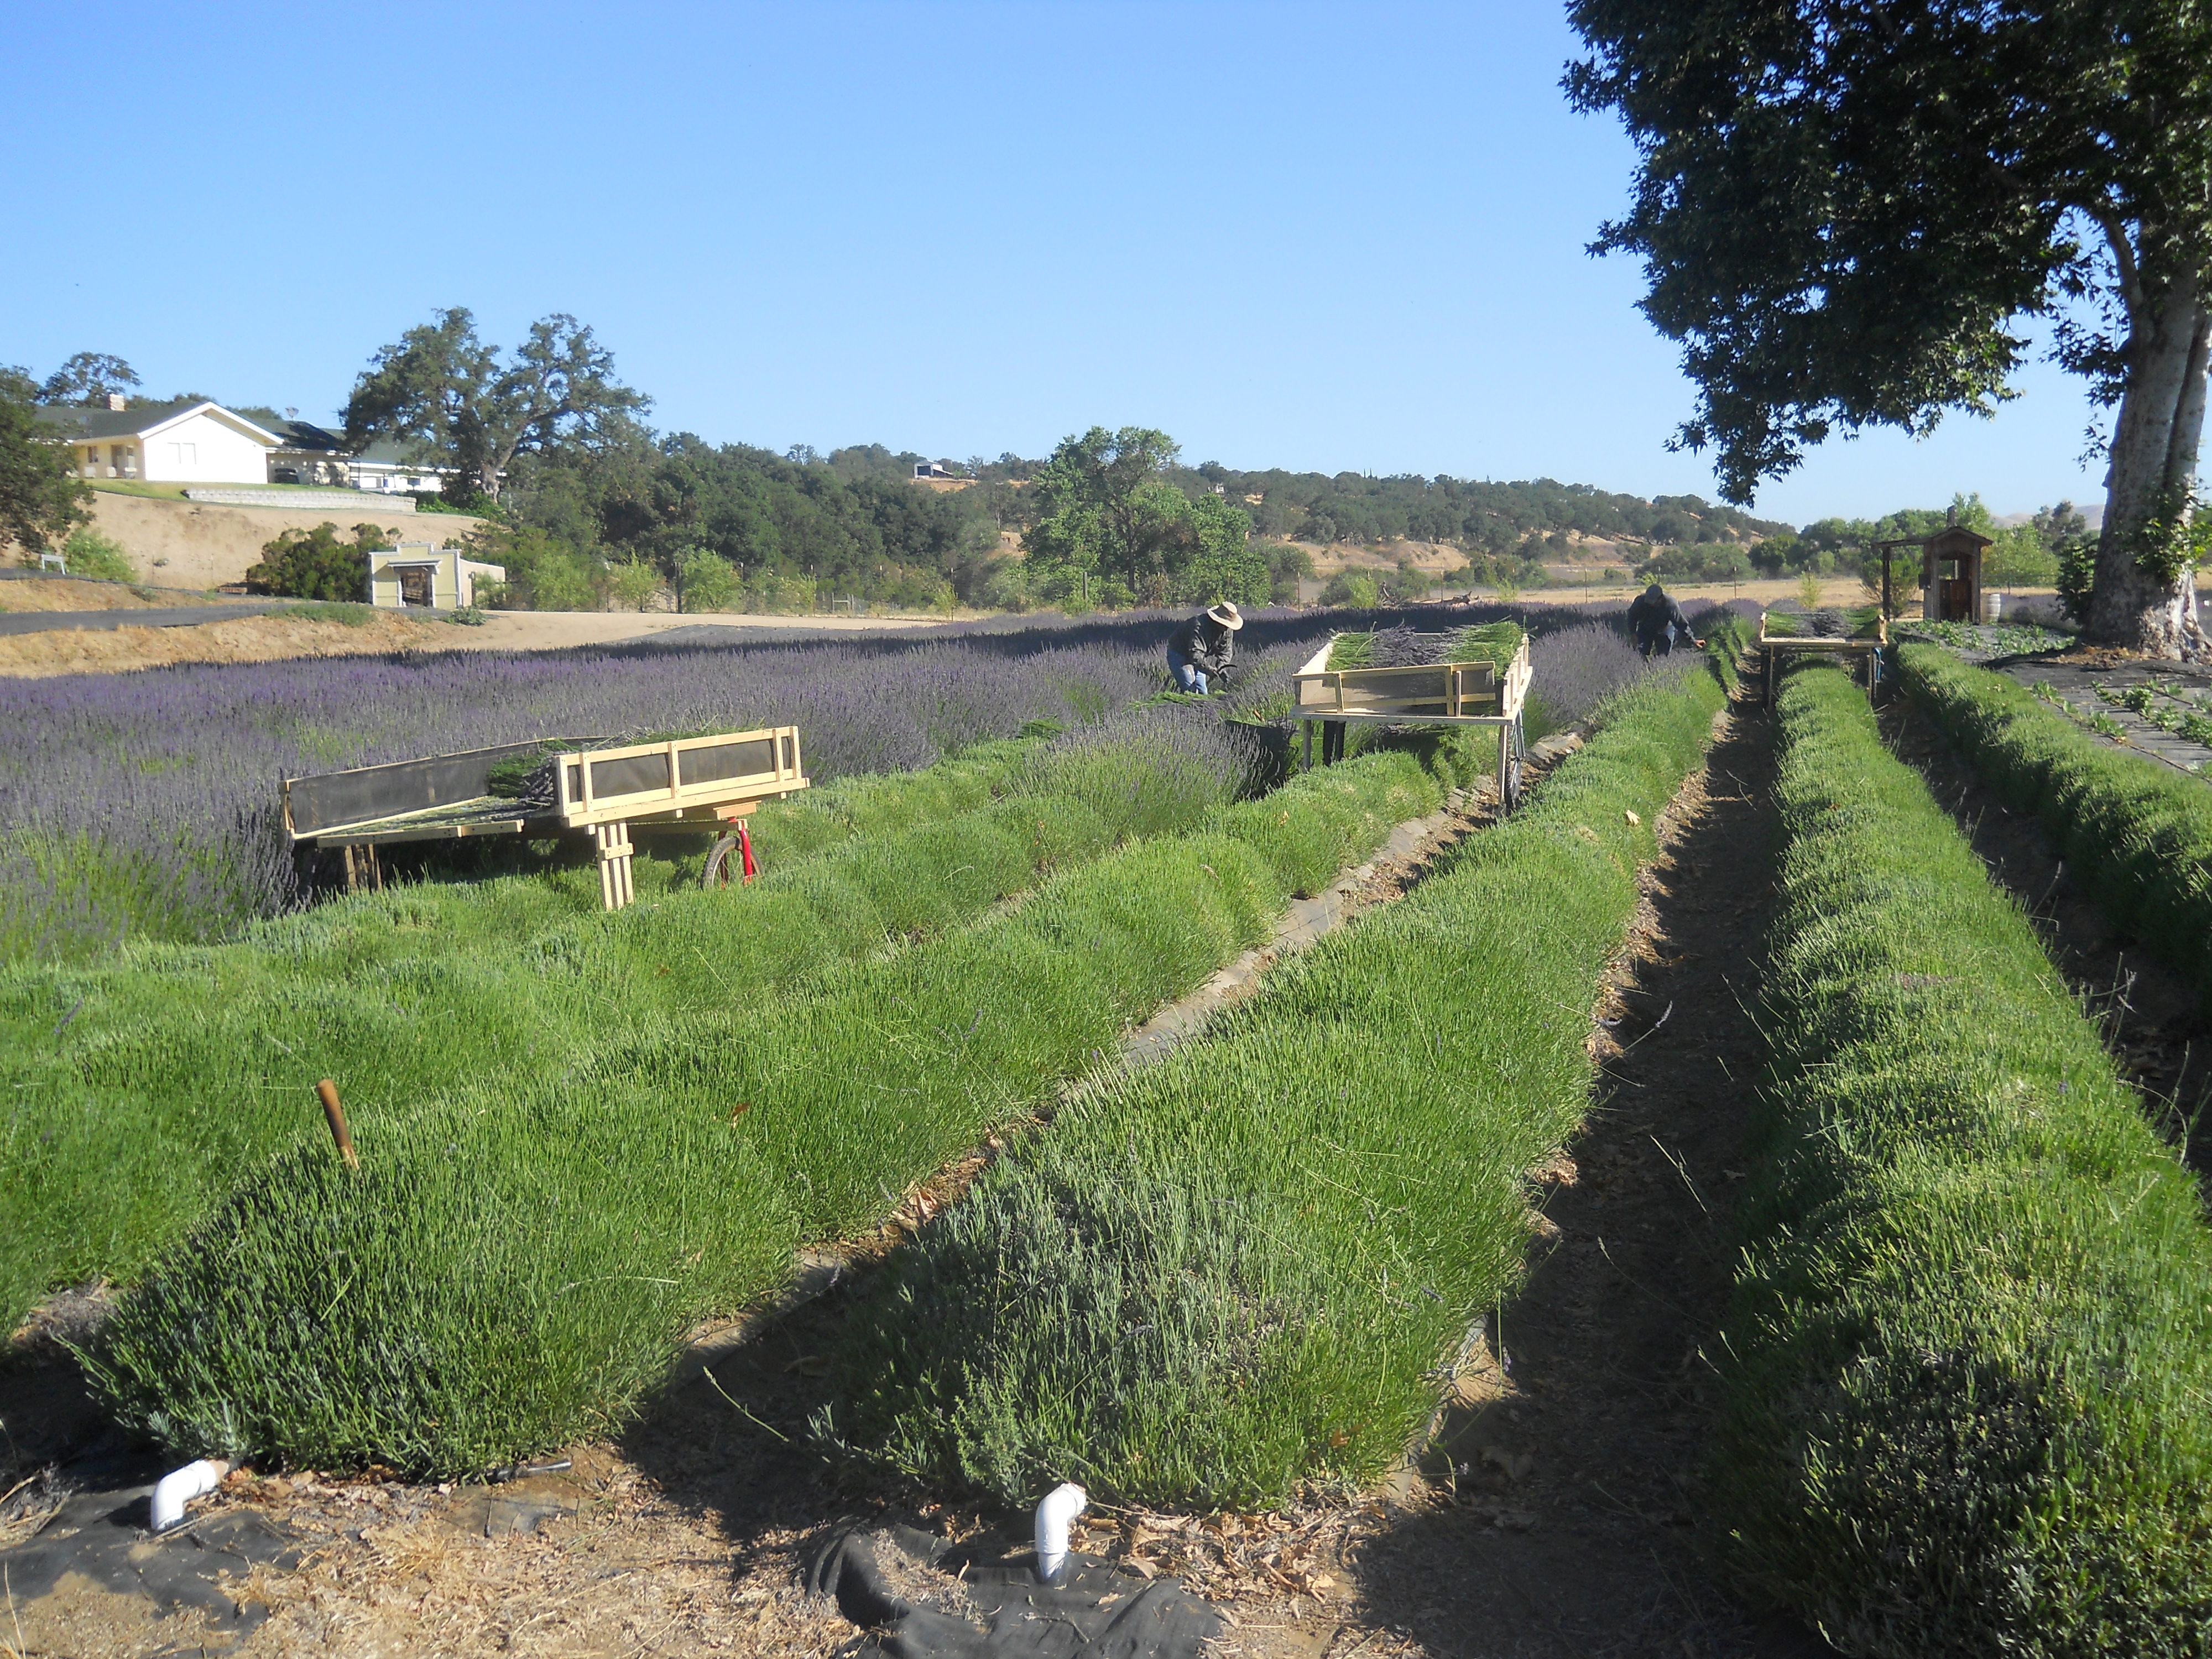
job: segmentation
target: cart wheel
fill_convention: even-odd
[[[702,886],[709,888],[727,886],[732,879],[730,856],[739,846],[738,836],[733,834],[725,834],[719,837],[707,855],[702,878]]]
[[[1504,811],[1509,814],[1518,807],[1523,797],[1523,763],[1517,754],[1508,764],[1504,806]]]

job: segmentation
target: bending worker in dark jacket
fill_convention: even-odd
[[[1698,644],[1679,605],[1656,581],[1629,605],[1628,617],[1634,632],[1638,650],[1645,657],[1669,654],[1674,640],[1678,636],[1686,643]]]
[[[1209,678],[1222,675],[1234,665],[1234,635],[1244,623],[1235,603],[1224,601],[1189,619],[1169,639],[1166,659],[1177,690],[1207,695]]]

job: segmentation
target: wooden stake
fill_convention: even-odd
[[[358,1160],[336,1086],[332,1080],[325,1078],[315,1085],[316,1092],[325,1109],[330,1131],[343,1161],[350,1168],[358,1168]]]

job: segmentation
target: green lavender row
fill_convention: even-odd
[[[755,885],[718,891],[642,884],[640,902],[616,915],[580,908],[544,878],[512,877],[465,886],[431,883],[359,896],[252,927],[240,942],[214,946],[133,945],[87,966],[18,963],[0,976],[0,1315],[12,1322],[46,1290],[98,1275],[123,1279],[202,1216],[242,1170],[319,1121],[311,1090],[328,1076],[356,1115],[390,1114],[480,1080],[559,1076],[611,1033],[655,1018],[747,1006],[842,963],[956,926],[1125,840],[1194,829],[1227,807],[1242,781],[1201,754],[1134,741],[1047,755],[1033,744],[1001,744],[913,778],[859,781],[778,813],[763,839],[778,850]]]
[[[1899,649],[1903,679],[1909,691],[1966,754],[1977,771],[2010,806],[2036,815],[2080,881],[2115,921],[2197,986],[2212,1009],[2212,785],[2098,742],[2007,676],[1966,664],[1940,647],[1907,645]]]
[[[2025,917],[2004,895],[1917,775],[1883,747],[1864,696],[1837,669],[1807,667],[1782,687],[1779,800],[1787,838],[1765,996],[1771,1048],[1739,1284],[1720,1343],[1727,1399],[1711,1474],[1721,1557],[1753,1595],[1798,1613],[1850,1654],[2202,1654],[2212,1615],[2212,1259],[2197,1183],[2150,1128]],[[1906,670],[1923,687],[1952,684],[1930,659],[1908,652]]]
[[[203,1225],[160,1259],[122,1304],[93,1363],[118,1411],[179,1449],[453,1474],[506,1462],[617,1424],[665,1368],[679,1335],[698,1320],[762,1302],[786,1282],[798,1246],[872,1230],[908,1188],[995,1131],[1048,1109],[1066,1081],[1113,1054],[1121,1032],[1263,937],[1321,850],[1334,866],[1367,856],[1396,821],[1435,809],[1443,786],[1409,755],[1382,752],[1298,780],[1265,801],[1222,812],[1212,833],[1143,840],[1045,881],[1026,901],[908,947],[826,969],[793,994],[644,1011],[566,1066],[480,1075],[435,1100],[396,1100],[356,1115],[362,1170],[342,1171],[313,1135],[250,1170]]]
[[[1277,1503],[1307,1484],[1353,1486],[1375,1477],[1401,1452],[1437,1402],[1439,1366],[1520,1275],[1530,1231],[1528,1170],[1577,1129],[1589,1099],[1589,1011],[1632,916],[1658,814],[1700,758],[1724,692],[1703,665],[1677,664],[1619,696],[1595,740],[1551,775],[1524,812],[1464,844],[1449,868],[1273,972],[1261,992],[1164,1063],[1098,1091],[994,1166],[963,1201],[925,1228],[854,1312],[835,1362],[839,1398],[817,1421],[823,1440],[934,1483],[1024,1504],[1064,1479],[1116,1501],[1245,1508]]]

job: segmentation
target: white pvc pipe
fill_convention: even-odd
[[[1036,1570],[1040,1582],[1049,1583],[1060,1576],[1068,1555],[1070,1522],[1087,1507],[1087,1494],[1080,1486],[1065,1482],[1048,1494],[1036,1507],[1035,1521]]]
[[[150,1502],[152,1531],[159,1534],[182,1522],[185,1503],[215,1491],[229,1471],[230,1464],[221,1460],[201,1460],[179,1468],[162,1478],[155,1487]]]

